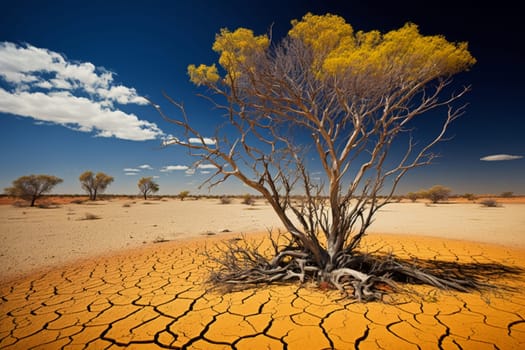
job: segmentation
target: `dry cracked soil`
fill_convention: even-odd
[[[476,268],[481,277],[497,284],[501,288],[469,293],[440,291],[424,286],[406,286],[411,292],[390,294],[385,302],[360,303],[342,297],[338,291],[320,289],[312,285],[293,284],[261,287],[227,293],[212,288],[206,283],[208,264],[201,254],[205,247],[214,245],[222,238],[214,237],[197,240],[160,243],[122,253],[96,258],[2,282],[0,289],[0,349],[309,349],[525,349],[525,275],[525,255],[523,250],[500,246],[425,238],[386,235],[367,237],[364,249],[387,249],[407,258],[413,257],[463,263]],[[499,270],[493,266],[507,267]]]

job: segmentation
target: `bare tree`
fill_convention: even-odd
[[[40,174],[42,175],[33,175],[23,176],[17,179],[12,182],[12,187],[6,188],[4,190],[7,195],[21,198],[30,201],[30,206],[34,207],[36,199],[40,198],[43,194],[48,193],[53,189],[53,187],[62,182],[64,180],[54,176]]]
[[[147,199],[147,195],[149,194],[158,192],[159,188],[158,183],[154,182],[152,177],[142,177],[138,182],[138,186],[140,191],[143,195],[145,200]]]
[[[114,178],[102,172],[98,172],[96,175],[91,171],[86,171],[81,174],[79,178],[81,185],[82,189],[86,191],[89,194],[90,200],[96,200],[98,194],[100,194],[104,192],[109,184],[113,182]]]
[[[300,21],[295,21],[287,37],[271,46],[268,36],[254,36],[250,30],[240,28],[233,32],[223,29],[212,47],[220,54],[219,62],[224,72],[222,76],[216,66],[189,66],[188,71],[192,82],[208,89],[204,97],[224,113],[224,122],[217,127],[214,135],[207,135],[191,125],[183,105],[165,95],[168,100],[181,111],[181,118],[169,118],[158,105],[153,103],[161,115],[178,127],[179,135],[163,143],[183,146],[202,163],[212,163],[217,170],[204,184],[215,186],[233,176],[259,193],[272,207],[286,229],[288,240],[283,246],[275,243],[275,257],[265,258],[253,251],[230,246],[221,262],[224,268],[213,276],[217,282],[235,284],[308,279],[331,284],[344,291],[351,287],[354,296],[365,300],[377,298],[376,283],[390,281],[388,275],[404,275],[436,285],[463,288],[458,282],[430,277],[410,267],[385,262],[368,271],[361,271],[362,256],[356,250],[378,210],[390,201],[401,178],[411,169],[430,164],[435,157],[430,148],[444,139],[447,128],[463,112],[464,106],[456,103],[470,88],[465,87],[456,92],[451,89],[452,75],[466,69],[475,62],[464,43],[454,44],[439,36],[423,37],[413,23],[383,35],[377,32],[354,32],[351,26],[338,16],[316,16],[308,14]],[[433,110],[442,114],[443,122],[434,135],[415,142],[412,136],[414,119]]]

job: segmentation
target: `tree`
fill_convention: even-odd
[[[40,174],[42,175],[29,175],[20,177],[12,182],[12,187],[5,188],[5,193],[10,196],[18,197],[31,202],[30,206],[33,207],[35,203],[36,199],[40,198],[43,194],[51,192],[54,186],[64,181],[62,179],[54,176]]]
[[[466,193],[462,195],[464,196],[463,197],[468,200],[471,201],[477,200],[475,199],[477,198],[475,194],[471,193]]]
[[[184,190],[186,191],[181,191],[178,195],[178,196],[180,199],[182,201],[189,196],[190,192],[191,191]]]
[[[86,191],[89,194],[90,200],[96,200],[98,194],[100,194],[104,192],[109,184],[113,182],[114,178],[102,172],[98,172],[95,176],[92,171],[86,171],[81,174],[79,178],[81,185],[82,189]]]
[[[176,136],[163,144],[184,146],[202,163],[215,165],[216,171],[204,184],[215,186],[233,177],[262,195],[278,216],[287,231],[288,243],[280,246],[275,243],[275,256],[267,259],[254,252],[239,254],[240,248],[231,245],[224,253],[223,268],[213,276],[215,281],[235,285],[296,279],[331,283],[341,290],[353,285],[353,295],[361,300],[378,298],[377,284],[388,280],[385,275],[407,275],[426,282],[462,288],[457,282],[426,278],[424,273],[395,263],[380,263],[373,269],[364,270],[358,247],[376,212],[391,199],[400,180],[411,169],[430,164],[435,157],[430,148],[443,139],[448,126],[463,112],[465,106],[457,103],[470,88],[449,91],[453,75],[467,69],[475,63],[465,43],[451,43],[441,36],[425,36],[419,33],[417,25],[409,24],[387,33],[355,31],[343,18],[333,15],[320,16],[308,14],[301,19],[292,21],[292,28],[284,39],[271,45],[268,35],[255,36],[250,29],[220,30],[212,47],[219,55],[219,65],[188,65],[188,74],[192,82],[207,89],[204,97],[223,113],[226,123],[220,122],[212,139],[190,123],[184,106],[166,95],[169,102],[180,110],[181,117],[169,118],[157,103],[151,103],[164,118],[176,126]],[[442,125],[433,136],[415,142],[412,137],[413,120],[433,110],[443,116]],[[293,201],[294,195],[301,195],[305,200]],[[401,148],[405,150],[400,154],[388,151]],[[314,170],[323,172],[322,177],[313,174]]]
[[[413,192],[409,192],[408,194],[407,192],[407,198],[408,198],[413,202],[414,202],[421,196],[417,193]]]
[[[423,193],[425,193],[425,198],[429,198],[432,203],[437,203],[440,201],[447,200],[450,195],[451,191],[452,190],[444,186],[439,185],[435,185]]]
[[[142,177],[138,182],[138,186],[140,191],[143,195],[145,200],[147,199],[147,195],[151,193],[156,193],[159,189],[159,187],[157,183],[153,181],[152,177]]]

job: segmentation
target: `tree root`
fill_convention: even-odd
[[[346,254],[335,261],[335,265],[329,270],[316,264],[312,255],[298,247],[288,246],[280,250],[275,249],[273,258],[268,258],[268,252],[261,253],[261,244],[249,244],[246,239],[227,241],[219,252],[206,252],[207,259],[214,264],[209,280],[217,286],[226,286],[229,291],[249,288],[255,285],[275,283],[287,283],[298,280],[302,283],[308,281],[324,285],[328,283],[346,296],[357,299],[361,302],[383,300],[383,296],[390,291],[400,291],[399,283],[426,284],[440,289],[466,292],[477,290],[496,288],[491,282],[493,276],[514,275],[523,273],[522,269],[495,264],[464,264],[431,260],[411,261],[398,259],[391,254],[387,255],[378,254],[374,255],[358,253]]]

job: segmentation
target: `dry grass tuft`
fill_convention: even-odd
[[[97,215],[90,213],[85,213],[84,217],[83,217],[79,220],[96,220],[101,219],[101,217]]]

